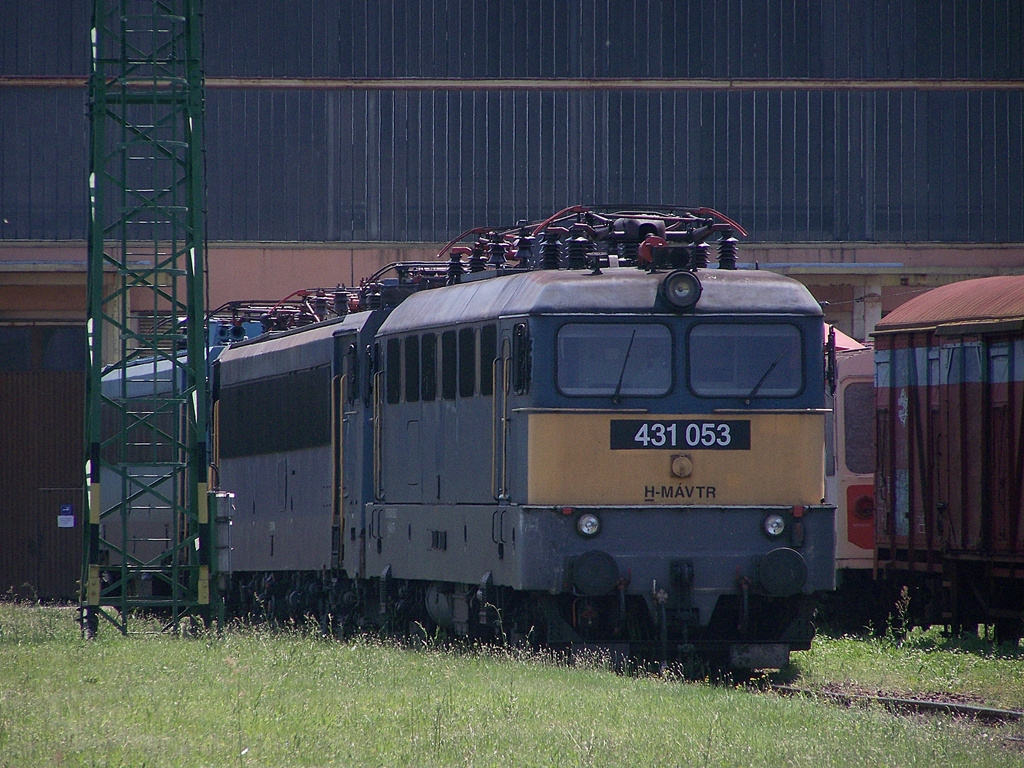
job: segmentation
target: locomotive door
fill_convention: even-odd
[[[507,455],[508,437],[508,404],[511,349],[511,341],[507,330],[501,334],[500,346],[492,356],[493,385],[492,400],[492,494],[495,500],[502,502],[507,501],[509,496]]]
[[[352,570],[357,552],[346,552],[346,543],[353,549],[361,539],[344,535],[350,531],[357,534],[362,530],[362,506],[360,502],[360,476],[356,469],[359,459],[359,414],[360,402],[358,338],[353,332],[335,336],[335,368],[332,390],[332,499],[333,503],[332,542],[332,564]],[[346,553],[350,562],[346,563]]]
[[[875,531],[874,473],[875,469],[875,409],[873,379],[873,352],[869,349],[841,353],[838,364],[840,383],[836,393],[834,408],[835,422],[835,503],[840,514],[837,518],[837,560],[841,568],[866,568],[872,565]]]

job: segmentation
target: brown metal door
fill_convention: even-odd
[[[0,494],[4,532],[0,539],[0,593],[11,593],[29,599],[75,599],[81,569],[82,477],[84,374],[77,371],[7,371],[0,373]]]

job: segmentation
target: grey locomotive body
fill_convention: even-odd
[[[342,319],[232,347],[220,356],[216,396],[220,486],[234,493],[229,594],[248,610],[296,609],[360,623],[436,625],[452,634],[531,638],[541,643],[595,645],[670,659],[693,649],[712,655],[727,654],[735,666],[776,666],[812,641],[814,594],[834,587],[834,510],[823,505],[824,383],[821,309],[801,285],[772,273],[724,268],[658,269],[658,261],[616,267],[614,254],[589,253],[593,269],[526,269],[523,264],[448,276],[445,288],[393,291],[400,299]],[[644,216],[634,242],[652,245]],[[622,216],[611,229],[630,240]],[[653,245],[671,252],[671,236]]]

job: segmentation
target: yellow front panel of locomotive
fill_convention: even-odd
[[[726,416],[619,414],[562,411],[528,414],[528,503],[560,505],[809,505],[821,503],[824,492],[824,413],[755,413]],[[749,447],[736,448],[736,437],[749,429]],[[612,420],[627,422],[614,429]],[[734,437],[731,450],[727,440]]]

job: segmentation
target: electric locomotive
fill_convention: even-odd
[[[344,318],[239,344],[220,355],[215,376],[215,447],[221,488],[235,497],[221,524],[223,590],[244,610],[302,610],[357,625],[418,626],[455,635],[527,640],[548,645],[597,646],[625,655],[673,659],[694,651],[741,668],[783,666],[792,651],[810,647],[816,593],[835,588],[834,508],[824,503],[825,381],[821,308],[800,283],[770,272],[735,268],[737,224],[710,209],[608,210],[573,207],[541,223],[470,231],[471,245],[446,247],[447,261],[398,266],[398,278],[368,281]],[[707,268],[711,237],[718,237],[718,269]]]

